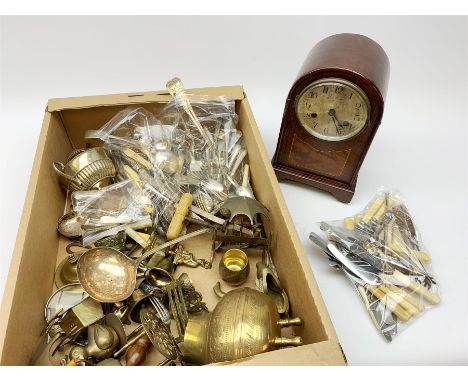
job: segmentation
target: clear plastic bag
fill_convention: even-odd
[[[129,179],[110,185],[99,190],[81,191],[72,193],[72,202],[74,211],[78,214],[81,225],[83,241],[84,247],[91,244],[96,240],[91,239],[96,232],[104,231],[116,226],[133,223],[150,218],[153,209],[149,198],[133,180]]]
[[[85,134],[85,139],[96,138],[110,144],[135,146],[140,148],[144,147],[148,148],[154,145],[155,143],[168,138],[170,134],[170,127],[161,125],[152,113],[141,107],[128,107],[118,113],[101,128],[98,130],[88,130]]]
[[[212,212],[231,195],[238,195],[243,193],[247,196],[254,197],[249,181],[249,169],[247,163],[247,151],[243,142],[242,134],[236,127],[239,118],[235,112],[235,101],[221,97],[214,100],[201,96],[194,97],[186,94],[181,81],[176,78],[168,82],[168,89],[174,97],[156,117],[144,108],[132,107],[121,111],[100,129],[86,132],[86,138],[97,138],[103,140],[116,166],[118,181],[133,180],[135,187],[147,197],[152,205],[154,228],[159,234],[164,235],[171,221],[175,205],[183,193],[192,193],[194,205],[208,212]],[[92,227],[93,221],[88,217],[88,226]]]
[[[312,232],[309,238],[326,253],[332,266],[342,270],[354,286],[366,308],[373,323],[385,338],[389,341],[405,327],[428,309],[440,302],[437,283],[432,274],[429,264],[431,258],[422,241],[418,230],[404,200],[398,191],[381,189],[364,210],[351,217],[346,217],[342,221],[322,222],[320,227],[327,237],[326,241]]]
[[[158,116],[162,124],[175,126],[172,132],[172,141],[176,151],[183,154],[184,160],[184,165],[181,171],[173,176],[180,186],[181,192],[191,192],[194,196],[194,204],[198,207],[210,212],[218,205],[227,199],[230,194],[235,194],[236,189],[242,182],[243,165],[247,163],[247,152],[242,140],[242,134],[236,127],[238,117],[235,111],[235,101],[221,98],[214,100],[209,100],[204,97],[197,97],[185,95],[181,98],[177,96],[166,106]],[[189,100],[191,111],[187,112],[186,101]]]

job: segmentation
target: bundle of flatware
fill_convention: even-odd
[[[383,190],[370,202],[362,212],[337,222],[322,222],[319,227],[326,233],[327,241],[315,233],[310,233],[310,238],[328,257],[331,266],[342,270],[352,283],[365,305],[374,324],[389,342],[400,331],[403,323],[407,323],[430,307],[440,302],[437,283],[430,272],[429,266],[430,256],[426,250],[406,205],[398,192]]]

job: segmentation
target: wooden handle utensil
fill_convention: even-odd
[[[150,348],[151,348],[152,344],[148,336],[146,334],[141,337],[132,345],[127,349],[125,356],[126,366],[138,366],[142,365],[145,361]]]

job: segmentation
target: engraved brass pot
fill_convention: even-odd
[[[211,313],[191,317],[185,330],[184,341],[181,347],[185,358],[191,364],[206,364],[239,359],[272,350],[279,346],[298,346],[302,344],[301,337],[287,338],[281,337],[281,328],[293,325],[302,325],[302,320],[298,318],[290,319],[280,319],[275,302],[268,296],[253,289],[244,287],[235,289],[225,294]]]

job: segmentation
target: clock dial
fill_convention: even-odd
[[[298,97],[296,103],[296,115],[301,125],[312,135],[320,139],[331,141],[339,141],[348,139],[354,136],[364,129],[368,121],[370,113],[370,106],[368,98],[362,90],[354,84],[346,80],[334,78],[327,78],[314,82],[304,89]]]

